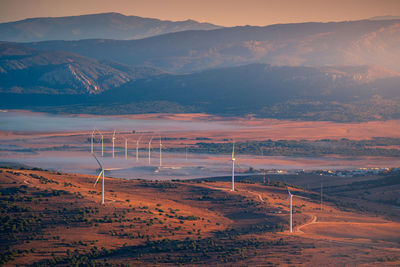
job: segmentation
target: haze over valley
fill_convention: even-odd
[[[400,164],[400,6],[393,0],[281,1],[234,0],[230,1],[128,0],[65,1],[39,0],[0,0],[0,266],[329,266],[400,266]]]

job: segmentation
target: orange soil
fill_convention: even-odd
[[[266,218],[251,217],[242,212],[234,216],[228,215],[235,211],[235,202],[229,202],[221,206],[208,201],[198,201],[195,192],[205,190],[213,196],[242,197],[253,202],[256,208],[267,208],[265,215],[286,221],[288,217],[288,205],[283,203],[287,195],[286,189],[253,184],[236,183],[237,192],[230,192],[230,182],[173,182],[174,187],[161,189],[153,186],[155,182],[106,178],[106,205],[99,207],[100,195],[100,186],[93,187],[94,176],[85,175],[61,174],[50,172],[2,169],[0,176],[1,187],[24,185],[42,190],[66,190],[74,194],[80,193],[84,198],[80,200],[61,199],[59,204],[69,207],[95,206],[100,208],[99,217],[133,207],[137,210],[126,214],[126,218],[139,216],[143,219],[157,218],[165,220],[164,224],[169,230],[182,225],[182,230],[175,230],[173,235],[161,225],[156,224],[143,228],[139,223],[134,223],[134,230],[151,235],[153,239],[169,238],[174,239],[183,239],[187,237],[197,237],[196,232],[200,229],[202,238],[212,236],[215,231],[233,227],[241,227],[253,225]],[[247,258],[242,263],[248,265],[262,265],[266,256],[272,264],[292,264],[308,266],[334,265],[377,265],[382,260],[391,259],[384,264],[395,266],[400,263],[400,231],[400,223],[369,215],[341,211],[328,203],[324,204],[322,212],[319,208],[319,203],[305,199],[294,197],[294,212],[293,216],[295,233],[291,234],[287,232],[274,234],[270,233],[253,234],[255,238],[267,241],[278,237],[288,241],[294,247],[288,247],[284,250],[275,250],[273,256],[271,250],[257,250],[257,254]],[[142,239],[125,239],[105,234],[111,231],[119,231],[119,223],[101,224],[97,227],[68,227],[60,225],[46,230],[46,236],[58,235],[64,243],[80,240],[87,242],[95,240],[95,245],[110,248],[120,247],[125,243],[132,245],[141,244]],[[66,247],[58,241],[53,241],[36,240],[20,245],[18,249],[36,248],[36,252],[16,260],[14,264],[23,264],[48,257],[52,253],[60,256],[64,255]],[[178,219],[166,217],[156,209],[161,207],[166,213],[170,209],[176,210],[179,215],[184,216],[195,215],[205,219],[180,223]],[[287,253],[292,249],[296,248],[295,243],[302,244],[309,242],[315,245],[304,247],[300,255]],[[51,183],[43,184],[28,175],[32,173],[59,182],[59,184]],[[47,205],[57,205],[52,202],[48,204],[41,202],[35,209],[42,209]],[[299,190],[291,189],[293,194],[300,194]],[[88,248],[76,245],[80,251]],[[310,223],[315,215],[317,219],[315,223]],[[298,227],[309,224],[297,232]],[[64,185],[64,182],[71,183],[72,187]],[[146,210],[140,210],[144,206],[148,206]],[[194,234],[188,234],[189,230]]]

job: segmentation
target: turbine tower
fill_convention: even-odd
[[[292,233],[292,206],[293,196],[288,188],[288,191],[290,199],[290,221],[289,232]]]
[[[114,158],[115,157],[114,150],[115,138],[115,134],[116,130],[115,129],[112,137],[112,157]]]
[[[91,136],[91,154],[93,154],[93,142],[95,129],[93,129]]]
[[[151,142],[153,138],[152,136],[148,144],[148,160],[150,166],[151,164]]]
[[[234,178],[235,170],[234,172],[235,162],[234,152],[235,148],[235,144],[233,141],[232,154],[232,187],[231,191],[235,191],[234,182]]]
[[[136,142],[136,161],[140,160],[139,159],[138,149],[139,147],[139,143],[142,137],[142,134]]]
[[[101,154],[103,158],[104,156],[104,151],[103,140],[103,136],[101,133]]]
[[[127,138],[124,137],[125,141],[125,158],[127,161],[127,148],[128,150],[127,145]]]
[[[295,196],[299,198],[310,199],[308,198],[292,194],[289,189],[290,188],[287,188],[289,196],[288,197],[285,201],[286,202],[289,198],[290,200],[290,206],[289,210],[290,216],[289,228],[289,232],[292,233],[293,231],[292,232],[293,224],[293,217],[292,213],[293,205],[292,206],[293,202],[293,196]]]
[[[100,133],[101,139],[101,148],[102,154],[101,152],[102,157],[104,156],[103,143],[103,134],[97,129],[95,127],[92,133],[92,155],[93,153],[93,142],[94,134],[96,131],[99,135]]]
[[[159,150],[160,154],[160,160],[159,167],[163,166],[162,165],[162,146],[161,135],[160,137],[159,141],[160,139],[160,145],[159,143],[160,147],[160,152]]]

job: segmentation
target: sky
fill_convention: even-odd
[[[0,0],[0,22],[14,21],[34,17],[54,17],[111,12],[117,12],[126,15],[131,15],[177,21],[181,20],[192,19],[202,22],[208,22],[222,26],[255,25],[263,26],[280,23],[291,23],[315,21],[322,22],[335,21],[358,20],[378,16],[391,15],[400,16],[400,0]]]

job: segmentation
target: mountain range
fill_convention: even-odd
[[[7,93],[16,93],[25,94],[29,93],[46,94],[98,94],[106,90],[119,87],[128,82],[162,74],[164,71],[149,67],[129,66],[117,62],[107,61],[100,61],[68,52],[56,51],[42,51],[11,43],[0,42],[0,92]]]
[[[14,42],[32,42],[50,40],[68,40],[91,39],[95,38],[128,40],[133,39],[139,39],[162,34],[187,30],[207,30],[220,28],[220,26],[207,23],[200,23],[194,20],[178,21],[168,21],[151,18],[144,18],[136,16],[127,16],[117,13],[104,13],[100,14],[95,14],[76,16],[48,18],[32,18],[14,22],[0,23],[0,40]]]
[[[115,60],[131,65],[144,65],[155,66],[172,72],[187,73],[211,68],[235,66],[253,63],[264,63],[280,65],[305,65],[309,66],[344,65],[379,65],[400,72],[400,20],[387,20],[377,21],[365,20],[361,21],[322,23],[281,24],[262,27],[254,27],[250,26],[198,31],[184,31],[156,36],[139,40],[106,40],[102,39],[73,41],[53,41],[30,43],[26,45],[36,49],[68,51],[92,58]]]
[[[22,43],[0,41],[0,96],[3,100],[0,108],[26,108],[48,111],[112,114],[156,112],[205,112],[221,115],[240,115],[253,114],[257,116],[279,118],[346,121],[358,121],[400,118],[400,19],[388,20],[370,20],[327,23],[305,23],[272,25],[264,27],[247,26],[243,27],[221,28],[205,23],[206,30],[177,28],[172,32],[136,40],[116,40],[108,39],[58,40]],[[106,14],[61,18],[69,20],[85,20],[89,25],[99,17],[134,18],[112,13]],[[50,28],[58,29],[58,35],[69,35],[69,22],[58,24],[51,21]],[[129,29],[144,26],[138,22],[131,22]],[[57,35],[49,32],[46,38],[56,39]],[[44,19],[39,17],[35,23],[42,24]],[[166,29],[168,23],[157,20]]]

